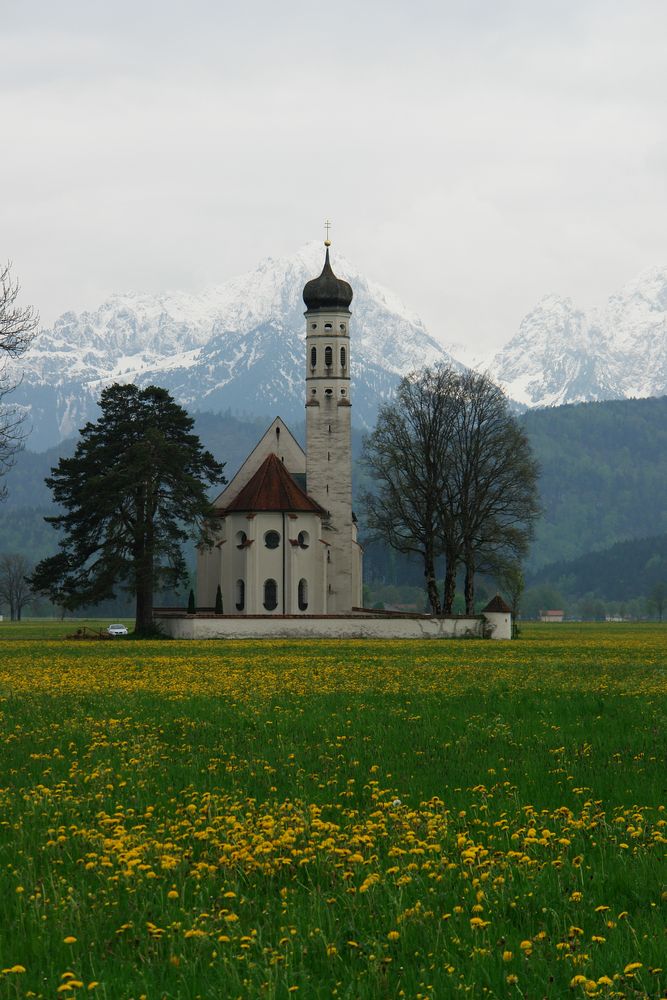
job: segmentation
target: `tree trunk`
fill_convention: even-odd
[[[137,560],[136,593],[135,635],[150,635],[154,630],[153,613],[154,567],[154,534],[153,525],[149,517],[147,517],[143,533],[139,543],[140,555]]]
[[[435,572],[435,563],[433,549],[433,545],[428,541],[424,555],[424,573],[426,580],[426,588],[432,612],[434,616],[440,616],[442,611],[440,601],[437,582]]]
[[[443,591],[443,615],[451,615],[456,589],[456,560],[450,558],[445,555],[445,573]]]
[[[135,635],[143,635],[150,634],[153,630],[153,595],[152,578],[142,575],[137,581],[136,596]]]
[[[475,615],[474,592],[474,560],[471,555],[466,560],[466,569],[464,587],[465,607],[466,615]]]

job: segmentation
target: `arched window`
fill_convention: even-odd
[[[300,611],[306,611],[308,607],[308,587],[306,579],[300,579],[298,586],[298,607]]]
[[[236,545],[238,549],[242,549],[246,546],[247,540],[247,534],[242,530],[237,532],[236,537]]]
[[[324,327],[325,330],[331,330],[333,325],[331,322],[325,322]]]
[[[276,531],[272,530],[267,532],[264,537],[265,546],[270,549],[275,549],[279,547],[280,543],[280,534]]]
[[[271,611],[277,607],[277,585],[276,581],[272,579],[267,579],[264,584],[264,600],[263,605],[266,610]]]
[[[317,349],[314,345],[311,349],[310,362],[312,368],[315,368],[317,363]]]
[[[332,361],[333,357],[332,352],[332,346],[325,346],[325,367],[330,368],[332,365]]]
[[[341,346],[340,351],[340,363],[342,368],[346,368],[346,348],[343,346]]]
[[[245,604],[245,585],[243,580],[240,579],[236,581],[235,592],[236,590],[236,600],[235,604],[237,611],[243,611]]]
[[[309,533],[304,530],[299,532],[297,538],[298,544],[301,549],[307,549],[310,543],[309,540]]]

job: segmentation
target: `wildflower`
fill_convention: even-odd
[[[400,937],[400,933],[395,930],[391,930],[387,935],[388,940],[393,941],[397,941]]]
[[[512,960],[513,956],[513,952],[508,950],[506,950],[505,952],[504,950],[502,957],[504,962],[509,962]]]
[[[179,893],[175,890],[171,889],[167,894],[167,898],[172,900],[174,899],[178,899],[179,897]]]
[[[638,969],[642,968],[642,963],[638,962],[633,962],[625,966],[624,971],[624,975],[630,975],[634,973]]]
[[[510,985],[515,985],[518,981],[518,976],[515,974],[508,974],[506,977],[506,983]]]
[[[75,936],[69,935],[70,936],[66,936],[63,940],[65,944],[73,944],[77,942],[77,938]]]

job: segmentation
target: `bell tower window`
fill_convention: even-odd
[[[332,346],[325,346],[325,367],[330,368],[332,365],[333,357]]]
[[[317,364],[317,349],[314,345],[311,349],[310,358],[310,362],[311,368],[315,368]]]
[[[340,351],[340,363],[342,368],[346,368],[346,348],[343,346],[341,346]]]

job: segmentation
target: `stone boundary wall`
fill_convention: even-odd
[[[200,614],[188,615],[156,611],[155,620],[168,636],[178,639],[251,639],[305,638],[340,639],[370,638],[375,639],[444,639],[483,638],[485,623],[493,626],[491,639],[511,639],[511,615],[492,614],[470,617],[433,618],[414,616],[367,615],[307,616],[220,616]]]

